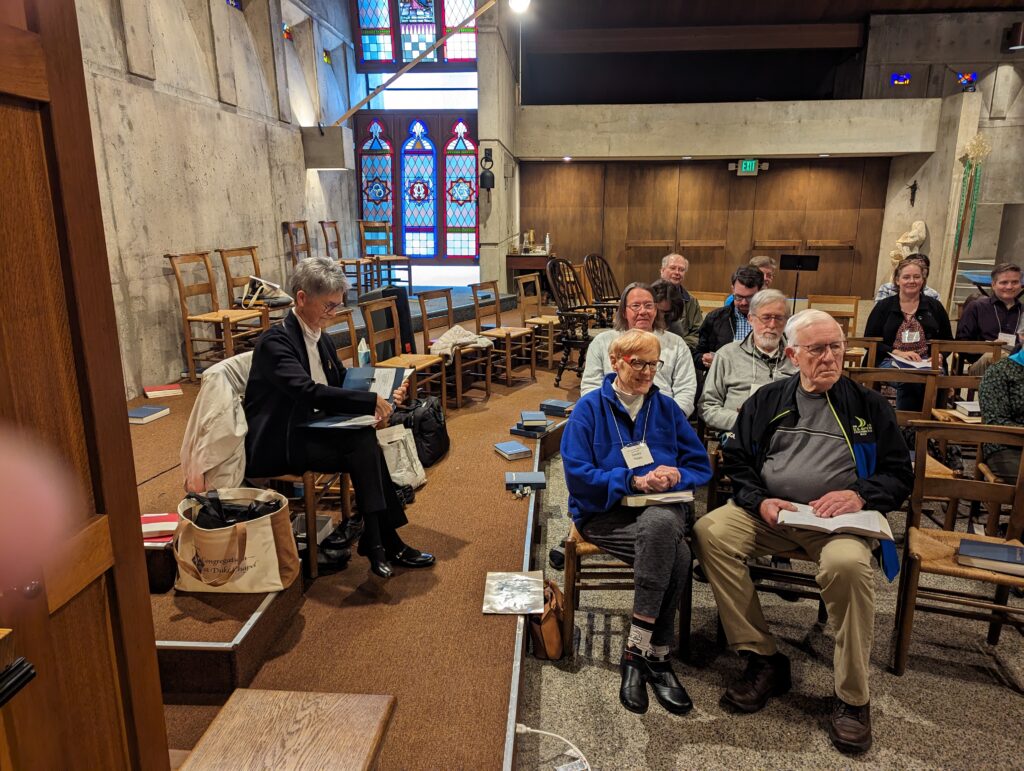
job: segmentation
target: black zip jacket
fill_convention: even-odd
[[[707,314],[699,330],[697,344],[693,351],[694,363],[698,371],[706,372],[707,368],[703,365],[701,358],[704,353],[713,353],[725,345],[734,341],[735,331],[735,324],[733,316],[734,307],[730,304],[714,310]]]
[[[881,395],[842,376],[826,394],[839,420],[855,461],[858,479],[851,487],[865,502],[865,507],[884,513],[898,509],[906,499],[913,487],[914,473],[908,449],[899,430],[893,409]],[[760,516],[760,505],[764,499],[774,497],[761,476],[773,433],[781,426],[794,426],[799,418],[796,397],[801,375],[764,386],[746,401],[740,409],[734,431],[722,444],[723,472],[731,478],[735,503],[756,517]]]
[[[903,317],[898,294],[877,302],[868,317],[864,333],[865,337],[879,337],[883,340],[878,345],[878,354],[877,359],[880,363],[893,349],[896,335],[903,322]],[[933,340],[952,340],[953,336],[950,321],[945,309],[940,302],[922,294],[919,301],[918,309],[915,316],[921,324],[925,334],[925,338],[929,343]]]

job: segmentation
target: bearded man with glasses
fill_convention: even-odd
[[[752,330],[742,341],[730,343],[719,350],[712,362],[700,401],[700,413],[707,426],[716,432],[732,431],[741,405],[760,388],[777,380],[784,380],[799,370],[785,355],[785,338],[783,332],[788,316],[786,296],[778,290],[767,289],[756,293],[751,301],[748,316]]]
[[[580,384],[581,396],[601,388],[607,375],[613,372],[608,353],[613,342],[629,330],[637,329],[655,334],[659,341],[661,365],[654,374],[654,382],[662,392],[674,401],[689,418],[694,409],[697,386],[696,373],[689,348],[680,336],[666,331],[666,321],[659,310],[650,286],[644,283],[636,282],[628,285],[623,292],[613,320],[613,328],[596,336],[588,347],[584,371]]]
[[[785,694],[791,687],[789,659],[779,651],[764,619],[747,563],[748,559],[800,549],[819,565],[816,580],[835,632],[834,698],[827,731],[835,747],[844,752],[865,752],[872,744],[868,681],[874,614],[873,540],[849,534],[830,534],[778,525],[779,510],[795,510],[793,503],[809,504],[818,517],[829,518],[870,508],[885,513],[900,508],[913,486],[914,471],[892,408],[882,396],[841,375],[845,343],[841,326],[822,310],[805,310],[793,316],[785,327],[787,358],[800,369],[796,376],[764,386],[741,406],[733,432],[722,444],[723,470],[732,480],[734,495],[727,504],[703,516],[695,526],[697,554],[712,588],[730,647],[748,657],[745,671],[724,693],[722,705],[739,712],[752,713],[763,708],[770,697]],[[891,582],[899,570],[895,547],[890,540],[881,543],[880,565]]]

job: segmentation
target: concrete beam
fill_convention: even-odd
[[[518,108],[515,150],[519,160],[560,159],[567,154],[579,160],[629,159],[676,159],[687,154],[695,158],[782,157],[816,156],[821,153],[854,156],[887,156],[935,151],[941,103],[940,99],[863,100],[657,105],[529,106]]]
[[[232,52],[231,26],[229,13],[234,13],[223,0],[209,0],[210,17],[212,32],[218,92],[218,97],[221,102],[231,105],[237,105],[237,93]]]
[[[133,0],[120,0],[121,11],[127,60],[127,70],[132,74],[151,80],[156,80],[156,71],[153,51],[154,45],[150,24],[150,3]]]

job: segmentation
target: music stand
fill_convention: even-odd
[[[791,313],[795,313],[795,306],[797,297],[799,293],[799,280],[801,271],[816,272],[819,266],[820,256],[807,254],[782,254],[780,257],[780,270],[791,270],[796,271],[796,276],[793,301]]]

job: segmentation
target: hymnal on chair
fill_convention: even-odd
[[[393,404],[393,394],[409,377],[414,370],[408,368],[368,367],[346,369],[342,387],[351,390],[370,391]],[[327,415],[307,423],[308,428],[336,428],[351,429],[374,426],[377,422],[374,414],[368,415]]]

